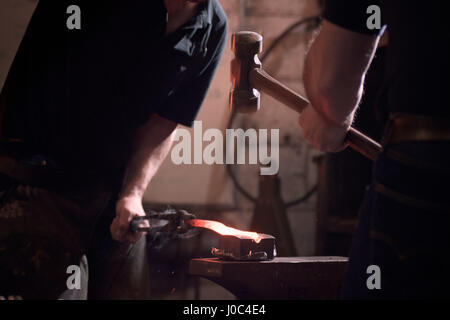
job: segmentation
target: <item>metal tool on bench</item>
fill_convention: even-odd
[[[235,54],[235,58],[231,64],[231,78],[233,86],[230,96],[230,108],[242,113],[250,113],[258,111],[260,107],[260,95],[259,91],[263,91],[300,114],[308,105],[308,100],[275,79],[262,69],[262,65],[257,55],[262,51],[263,37],[258,33],[247,31],[243,31],[233,34],[232,40],[232,48]],[[382,150],[381,145],[353,128],[350,128],[347,137],[347,143],[354,149],[373,161]]]
[[[193,227],[205,228],[213,231],[219,234],[219,243],[218,248],[212,248],[212,255],[223,260],[246,261],[257,261],[272,260],[276,256],[275,237],[269,235],[257,233],[256,232],[244,231],[229,227],[219,222],[207,220],[194,219],[185,222]]]
[[[151,211],[145,216],[137,217],[133,218],[130,224],[130,229],[134,232],[142,231],[147,232],[154,247],[162,247],[160,243],[165,244],[166,241],[174,238],[181,239],[188,239],[198,234],[198,228],[202,228],[214,231],[219,235],[219,244],[218,248],[212,248],[212,254],[216,257],[226,260],[248,261],[269,260],[273,259],[276,255],[275,240],[273,236],[235,229],[227,226],[217,221],[195,219],[195,216],[183,210],[168,209],[163,212],[157,212]],[[141,227],[140,224],[144,220],[149,220],[150,227]]]
[[[130,224],[130,228],[132,232],[149,232],[157,228],[158,228],[167,232],[177,232],[182,233],[190,230],[187,227],[189,226],[184,223],[188,220],[195,219],[195,215],[191,214],[184,210],[178,210],[171,208],[169,208],[162,212],[159,212],[151,210],[147,212],[145,216],[137,216],[133,218]],[[140,224],[143,220],[149,220],[150,224],[150,227],[141,227]]]
[[[189,239],[197,236],[199,232],[188,224],[185,222],[195,218],[195,215],[191,214],[184,210],[178,210],[171,208],[169,208],[162,212],[148,211],[145,216],[140,216],[134,217],[130,223],[130,230],[133,232],[147,232],[147,237],[152,248],[160,249],[166,245],[168,241],[175,239]],[[151,227],[141,227],[142,220],[148,220]]]

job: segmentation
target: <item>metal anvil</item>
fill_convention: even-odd
[[[190,261],[189,272],[192,275],[200,276],[214,282],[223,287],[236,296],[239,300],[295,300],[304,299],[308,300],[327,299],[337,299],[340,293],[346,270],[348,258],[342,257],[279,257],[268,261],[226,261],[215,258],[194,259]]]

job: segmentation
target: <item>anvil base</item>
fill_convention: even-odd
[[[189,274],[200,276],[212,281],[223,287],[235,295],[237,299],[248,300],[290,300],[305,299],[309,300],[324,299],[338,299],[343,282],[347,265],[348,259],[343,257],[279,257],[269,261],[225,261],[213,258],[194,259],[190,261]]]

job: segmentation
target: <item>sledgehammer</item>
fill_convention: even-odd
[[[235,55],[235,59],[231,62],[231,78],[233,85],[230,95],[230,108],[242,113],[250,113],[258,111],[260,107],[260,95],[259,91],[265,92],[282,103],[300,114],[309,104],[308,100],[275,79],[262,69],[262,65],[258,57],[262,50],[263,37],[257,33],[248,31],[244,31],[233,34],[232,40],[232,49]],[[370,159],[375,160],[378,155],[382,150],[382,146],[354,128],[350,128],[345,141],[354,149]]]

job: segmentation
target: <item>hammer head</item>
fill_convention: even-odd
[[[263,37],[258,33],[247,31],[242,31],[232,35],[232,49],[235,55],[235,59],[231,63],[231,74],[232,88],[229,101],[230,109],[242,113],[249,113],[258,111],[260,107],[260,93],[250,85],[249,76],[250,71],[254,68],[261,68],[261,63],[257,55],[262,51],[262,45]]]

